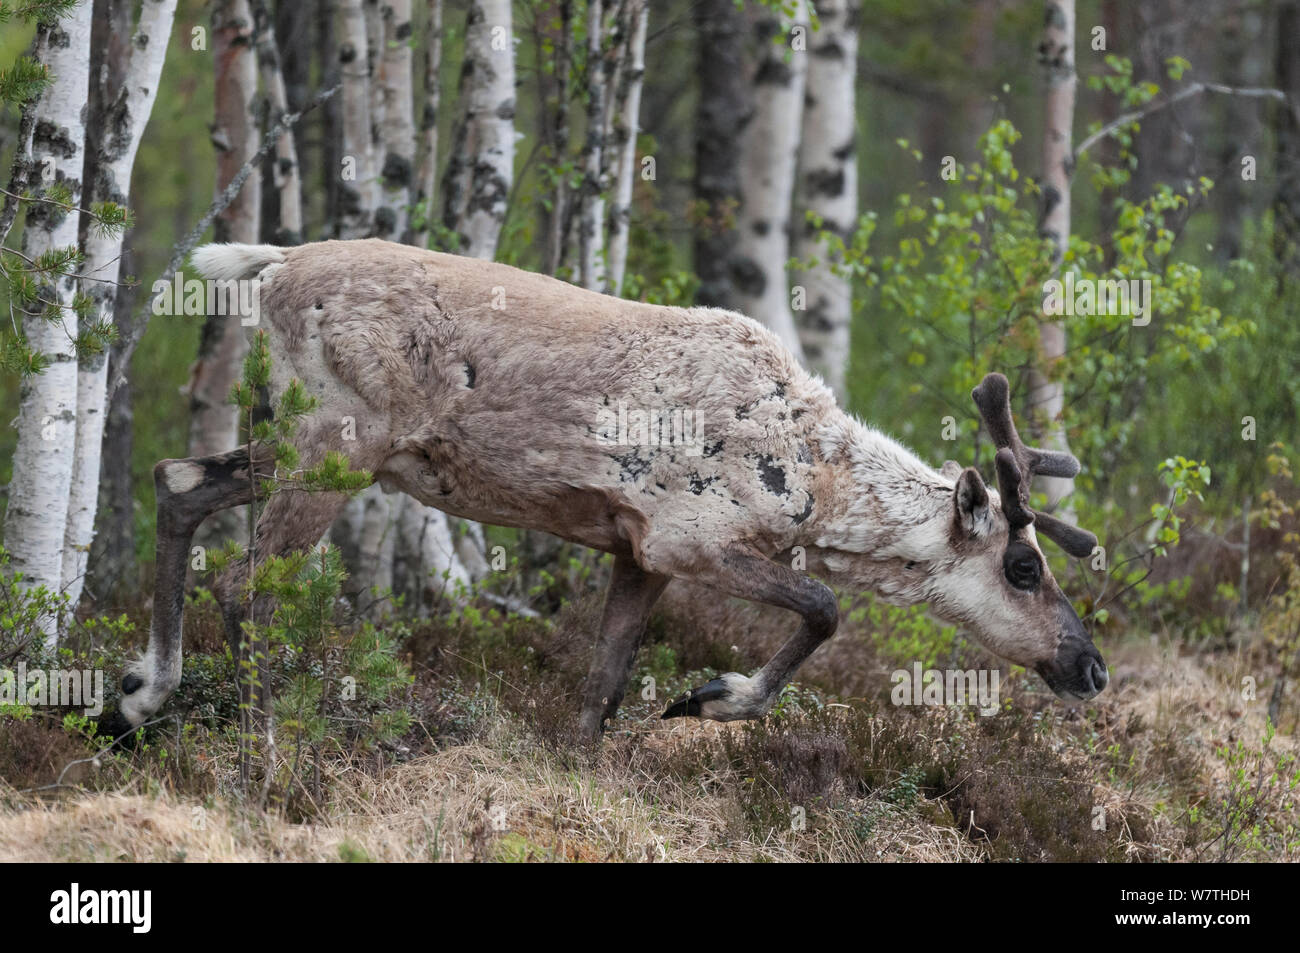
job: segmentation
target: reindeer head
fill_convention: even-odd
[[[944,467],[956,479],[949,542],[956,558],[936,580],[931,603],[937,614],[968,626],[985,647],[1017,664],[1035,669],[1060,698],[1087,699],[1099,693],[1108,683],[1107,668],[1072,606],[1055,581],[1038,546],[1036,533],[1045,536],[1076,558],[1090,555],[1097,537],[1049,515],[1031,511],[1027,505],[1029,485],[1033,474],[1073,478],[1081,467],[1071,454],[1026,447],[1019,437],[1011,413],[1008,381],[1001,373],[987,375],[971,393],[996,447],[999,511],[991,507],[991,495],[976,468],[970,467],[955,473],[956,463]]]

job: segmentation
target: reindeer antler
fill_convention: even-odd
[[[972,397],[998,450],[995,461],[1002,508],[1012,528],[1017,529],[1033,523],[1039,532],[1076,557],[1089,556],[1097,542],[1095,535],[1049,515],[1032,511],[1028,506],[1028,489],[1033,475],[1073,478],[1081,470],[1078,460],[1069,453],[1028,447],[1020,439],[1011,413],[1009,383],[1001,373],[989,373],[972,392]]]

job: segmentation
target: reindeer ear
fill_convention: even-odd
[[[988,532],[992,524],[989,511],[989,496],[985,485],[978,471],[971,466],[962,471],[957,480],[954,492],[954,503],[956,520],[966,536],[974,538]]]

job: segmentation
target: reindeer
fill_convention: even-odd
[[[997,448],[997,490],[987,487],[976,469],[949,462],[937,472],[892,439],[843,412],[820,380],[804,371],[774,335],[749,318],[725,310],[660,306],[605,296],[505,265],[372,240],[318,242],[296,247],[209,245],[194,251],[192,262],[209,279],[260,282],[260,320],[271,335],[273,394],[297,377],[319,404],[298,431],[304,466],[337,449],[382,483],[457,517],[546,532],[613,555],[612,572],[579,719],[580,736],[595,741],[619,707],[652,607],[672,578],[687,578],[725,595],[792,610],[802,618],[796,633],[752,676],[727,672],[672,703],[663,714],[724,721],[762,718],[801,665],[836,630],[839,605],[828,582],[852,591],[869,590],[896,604],[928,603],[934,615],[967,628],[990,652],[1037,671],[1060,698],[1089,699],[1106,687],[1108,669],[1038,549],[1039,532],[1078,558],[1092,552],[1095,536],[1026,506],[1032,475],[1074,476],[1080,464],[1068,454],[1025,447],[1013,423],[1006,377],[989,373],[972,395]],[[180,682],[183,591],[191,535],[205,516],[246,501],[274,463],[256,446],[208,457],[161,461],[156,467],[157,515],[155,605],[147,654],[122,681],[124,723],[137,726],[155,713]],[[344,495],[285,491],[270,496],[256,526],[258,553],[282,553],[315,545],[339,512]],[[693,411],[698,440],[629,441],[608,424],[631,409]],[[235,566],[215,583],[233,645],[238,641],[240,568]],[[355,439],[343,440],[344,418],[355,420]],[[807,573],[791,568],[796,552],[806,557]]]

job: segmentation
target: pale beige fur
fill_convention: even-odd
[[[844,588],[873,590],[900,604],[926,602],[943,618],[963,624],[989,649],[1019,664],[1038,667],[1063,695],[1096,653],[1043,561],[1041,585],[1030,593],[1007,584],[1002,561],[1010,539],[1019,539],[1041,560],[1032,526],[1011,533],[996,496],[972,469],[930,468],[900,444],[842,412],[821,380],[803,370],[774,335],[743,315],[715,309],[670,307],[622,300],[501,264],[373,240],[295,246],[207,246],[194,253],[205,276],[260,280],[261,324],[270,334],[275,392],[297,377],[320,403],[297,437],[307,465],[332,450],[427,505],[481,522],[543,530],[631,561],[611,593],[642,620],[667,578],[683,577],[799,611],[807,625],[757,682],[732,673],[713,688],[714,699],[691,710],[707,717],[751,717],[765,710],[799,662],[834,630],[834,602],[789,570],[803,567]],[[287,493],[273,496],[259,525],[260,553],[312,545],[339,511],[340,496]],[[692,445],[645,446],[611,443],[607,424],[619,408],[690,413],[700,432]],[[630,654],[602,652],[605,682],[586,707],[618,706]],[[156,691],[131,709],[133,722],[161,702]],[[619,637],[634,651],[641,630],[633,618]]]

